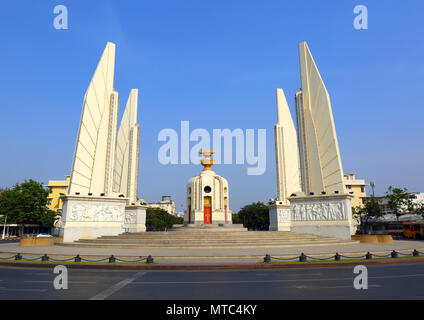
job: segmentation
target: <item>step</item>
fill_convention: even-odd
[[[223,241],[223,240],[212,239],[206,240],[199,239],[193,240],[180,240],[176,241],[173,239],[157,239],[153,240],[151,239],[147,240],[131,239],[81,239],[76,242],[85,242],[108,243],[119,243],[123,244],[130,243],[148,244],[161,243],[178,243],[182,244],[187,243],[245,243],[262,243],[287,242],[289,243],[303,241],[336,241],[339,239],[315,238],[311,238],[309,239],[285,239],[277,240],[275,239],[271,241],[267,239],[263,239],[241,240],[237,239],[227,240]]]
[[[121,245],[123,244],[110,244],[88,243],[61,243],[55,244],[61,246],[75,247],[106,248],[136,249],[238,249],[261,248],[282,248],[297,247],[312,246],[310,247],[319,246],[349,245],[359,243],[359,241],[346,241],[341,240],[337,241],[328,241],[306,242],[302,242],[287,244],[259,244],[251,243],[253,244],[235,245],[214,245],[212,246],[208,244],[202,245],[191,245],[184,246],[171,244],[163,245],[151,245],[129,244]]]
[[[141,240],[139,241],[146,240],[173,240],[177,241],[184,240],[194,240],[192,241],[201,240],[218,240],[222,241],[231,240],[244,240],[248,241],[259,240],[288,240],[311,239],[324,239],[321,237],[314,236],[292,237],[259,237],[255,236],[249,237],[172,237],[164,236],[162,237],[102,237],[97,239],[100,240]]]
[[[105,236],[99,237],[103,239],[115,238],[128,239],[126,238],[140,239],[149,238],[147,239],[162,238],[185,239],[191,238],[193,239],[197,238],[216,239],[240,238],[249,239],[259,238],[280,239],[300,238],[313,237],[320,237],[315,235],[285,235],[287,236],[281,235],[278,236],[274,235],[261,235],[253,234],[248,236],[232,235],[228,235],[224,236],[220,235],[212,236],[214,235],[192,235],[176,236],[172,234],[153,235],[149,234],[142,235],[144,236],[138,235],[129,235],[109,236]]]

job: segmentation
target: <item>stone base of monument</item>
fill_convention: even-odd
[[[333,237],[349,241],[354,233],[354,224],[352,218],[351,202],[350,200],[352,196],[347,194],[341,194],[339,195],[325,195],[317,196],[295,197],[290,197],[291,213],[291,231],[295,233],[306,234],[311,234],[328,237]]]
[[[291,214],[291,210],[290,205],[284,205],[278,201],[276,203],[269,206],[269,216],[270,222],[269,231],[291,231],[291,222],[290,218]]]
[[[93,239],[106,235],[113,236],[121,234],[126,231],[123,229],[125,216],[126,198],[99,197],[93,196],[72,196],[69,195],[60,197],[63,201],[62,218],[62,227],[60,230],[60,237],[63,237],[63,242],[73,242],[81,238],[88,239]]]
[[[126,206],[125,211],[125,219],[124,228],[126,232],[133,233],[146,232],[146,212],[147,206],[139,205],[132,205],[130,206]]]
[[[184,233],[185,232],[200,232],[204,233],[211,232],[242,232],[247,231],[249,230],[242,225],[244,224],[234,224],[230,223],[224,224],[218,223],[220,224],[189,224],[185,223],[182,227],[173,227],[170,231],[176,232],[180,232]]]
[[[229,223],[225,224],[193,224],[195,223],[189,224],[185,223],[182,225],[173,225],[172,229],[167,230],[173,234],[179,234],[184,235],[182,234],[190,235],[195,234],[200,235],[204,235],[212,233],[219,234],[229,234],[234,233],[245,232],[249,230],[242,225],[244,224],[235,224]]]
[[[227,212],[227,219],[225,219],[225,213],[226,212],[217,210],[218,211],[213,211],[211,214],[211,221],[210,225],[231,225],[232,223],[232,213],[229,209]],[[203,211],[200,211],[196,210],[191,213],[191,223],[189,223],[185,222],[184,224],[188,226],[195,225],[199,226],[202,225],[207,225],[205,222],[205,215]],[[186,212],[184,221],[188,221],[188,215]]]

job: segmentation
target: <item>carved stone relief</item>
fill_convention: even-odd
[[[74,204],[71,208],[70,213],[67,217],[67,221],[79,221],[102,222],[116,222],[123,221],[124,217],[124,207],[109,205],[95,205],[87,206],[80,204]]]
[[[291,212],[291,217],[293,221],[323,221],[327,220],[331,221],[338,220],[343,220],[347,219],[345,210],[343,202],[322,202],[318,203],[299,203],[293,204]]]

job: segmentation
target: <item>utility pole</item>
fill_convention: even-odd
[[[6,239],[5,238],[5,234],[7,222],[7,215],[6,213],[5,221],[3,225],[3,229],[2,240]]]
[[[372,182],[371,180],[370,185],[372,189],[372,196],[375,197],[374,189],[375,185],[373,181]]]

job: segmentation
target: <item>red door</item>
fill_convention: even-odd
[[[204,206],[204,224],[211,224],[212,222],[212,213],[211,206]]]
[[[188,222],[190,225],[191,221],[191,204],[188,208]]]

